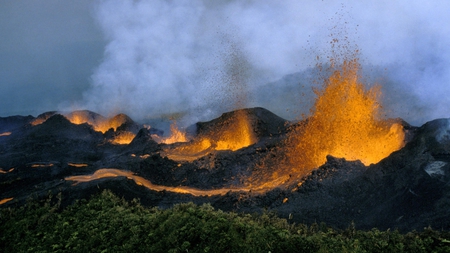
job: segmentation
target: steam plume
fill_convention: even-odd
[[[263,106],[285,117],[294,118],[293,113],[286,113],[286,104],[298,104],[301,97],[292,93],[305,94],[304,101],[310,101],[310,84],[305,77],[279,83],[285,75],[300,72],[299,77],[312,73],[310,69],[317,63],[316,56],[323,56],[328,51],[334,26],[344,25],[349,41],[353,41],[360,48],[362,64],[373,66],[368,69],[383,86],[388,116],[402,117],[408,121],[418,124],[436,117],[450,117],[446,110],[450,105],[450,100],[444,95],[450,91],[450,52],[446,46],[450,44],[449,17],[446,12],[450,6],[446,1],[421,2],[399,1],[346,1],[345,5],[331,1],[204,1],[200,0],[178,1],[155,0],[145,1],[102,0],[98,2],[96,13],[97,20],[109,42],[104,51],[104,58],[92,77],[92,84],[80,106],[105,114],[123,112],[136,119],[156,117],[175,112],[190,113],[190,120],[203,120],[229,109],[237,104],[244,106]],[[231,72],[244,74],[248,90],[253,92],[245,104],[230,100],[225,91],[224,86],[230,78],[230,59],[239,59],[233,66],[244,70]],[[268,92],[285,99],[281,101],[262,99]],[[266,82],[279,85],[266,86]]]

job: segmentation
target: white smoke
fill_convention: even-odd
[[[320,56],[319,61],[327,61],[326,55],[330,50],[330,41],[343,29],[342,36],[360,49],[362,63],[378,69],[386,68],[379,80],[385,85],[385,102],[390,116],[402,117],[414,123],[422,123],[435,117],[450,117],[444,109],[450,107],[450,100],[444,95],[450,91],[449,55],[450,33],[448,26],[450,19],[446,12],[450,6],[446,1],[347,1],[343,4],[335,1],[279,1],[233,0],[227,1],[189,0],[100,0],[95,12],[99,24],[109,42],[104,51],[104,58],[92,77],[92,86],[84,95],[83,107],[105,114],[123,112],[138,120],[173,113],[189,113],[190,121],[207,119],[233,107],[236,103],[228,92],[253,92],[247,106],[263,106],[277,113],[283,113],[281,108],[290,101],[279,101],[283,106],[277,106],[277,101],[267,101],[270,97],[270,88],[278,97],[301,99],[301,96],[292,96],[292,92],[302,93],[301,89],[308,89],[305,93],[309,94],[311,84],[294,82],[283,88],[288,96],[280,95],[277,86],[267,88],[266,82],[281,85],[275,81],[286,75],[309,69],[317,62],[316,56]],[[227,91],[227,82],[231,81],[229,69],[230,55],[239,54],[240,63],[245,71],[245,87],[238,91]],[[257,97],[269,97],[264,100]]]

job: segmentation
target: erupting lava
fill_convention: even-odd
[[[134,133],[130,132],[126,131],[128,132],[123,132],[119,134],[115,135],[114,139],[111,142],[114,144],[129,144],[134,139],[135,135]]]
[[[152,137],[156,142],[161,143],[170,144],[180,142],[186,142],[189,140],[188,139],[185,132],[179,129],[176,123],[177,122],[173,122],[170,127],[171,135],[168,137],[160,137],[157,135],[156,134],[152,135]]]
[[[160,141],[168,144],[173,142],[165,142],[168,140],[175,142],[186,142],[179,144],[175,147],[166,148],[163,152],[168,158],[179,161],[192,161],[205,155],[214,150],[229,150],[234,151],[254,144],[256,141],[248,116],[244,110],[238,110],[236,114],[226,120],[220,125],[216,125],[216,129],[210,129],[196,137],[195,139],[189,142],[185,139],[185,134],[176,128],[172,128],[172,136],[169,137]]]
[[[381,120],[381,107],[377,101],[380,93],[379,87],[375,87],[365,92],[364,85],[358,81],[358,71],[360,66],[357,59],[344,61],[325,82],[322,91],[316,91],[318,97],[311,111],[312,115],[300,126],[293,130],[288,142],[290,147],[287,152],[293,166],[304,168],[314,168],[324,163],[327,155],[346,158],[348,160],[359,160],[366,165],[377,162],[404,146],[404,136],[403,127],[399,124]]]
[[[124,114],[119,114],[111,118],[106,118],[100,115],[91,112],[89,111],[83,110],[81,111],[76,111],[66,114],[61,114],[65,117],[73,124],[87,124],[91,126],[94,130],[100,132],[104,134],[110,130],[116,131],[124,124],[131,121],[129,117]],[[121,131],[114,134],[114,137],[111,141],[111,143],[116,144],[128,144],[132,141],[135,136],[135,133],[127,131]],[[57,112],[53,112],[42,115],[30,123],[34,126],[41,124]]]
[[[250,124],[247,116],[242,110],[237,112],[237,116],[234,123],[227,129],[223,128],[221,133],[217,140],[215,150],[230,150],[234,151],[251,145],[255,142],[255,138]]]
[[[109,119],[102,117],[97,117],[95,118],[90,115],[88,111],[76,111],[69,114],[65,115],[66,118],[74,124],[81,124],[86,123],[90,125],[97,131],[104,133],[111,129],[115,130],[127,121],[127,116],[123,114],[116,115],[115,117]]]

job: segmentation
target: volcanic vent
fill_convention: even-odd
[[[316,92],[318,96],[309,116],[299,121],[288,121],[263,108],[248,108],[228,112],[208,122],[199,122],[185,129],[172,126],[172,136],[164,136],[161,130],[138,124],[122,113],[110,119],[89,111],[77,111],[69,113],[49,112],[36,117],[13,117],[0,120],[2,133],[0,137],[0,204],[4,206],[25,202],[31,192],[37,196],[44,196],[50,191],[62,191],[67,205],[75,199],[82,198],[106,188],[128,198],[140,198],[144,204],[168,207],[175,203],[190,201],[198,203],[208,202],[221,209],[253,212],[268,208],[297,221],[305,222],[324,221],[333,226],[346,227],[352,220],[366,227],[399,227],[409,229],[431,224],[450,225],[441,221],[449,216],[444,210],[450,199],[448,155],[450,151],[447,135],[449,125],[440,121],[427,124],[418,129],[400,120],[383,120],[378,100],[380,93],[377,87],[367,90],[358,79],[358,60],[351,60],[334,67],[331,75]],[[384,219],[373,214],[373,210],[387,213]],[[118,141],[120,136],[125,136],[126,141]]]

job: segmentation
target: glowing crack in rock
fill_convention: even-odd
[[[54,164],[49,162],[48,163],[46,162],[43,162],[39,163],[34,163],[29,165],[33,168],[41,168],[50,167],[54,166]]]
[[[88,111],[76,111],[66,114],[61,114],[73,124],[79,125],[82,124],[87,124],[91,126],[94,130],[99,132],[104,133],[111,129],[115,131],[123,124],[127,122],[130,119],[124,114],[119,114],[111,118],[106,118],[100,115],[94,115]],[[131,143],[135,136],[135,133],[127,131],[117,133],[114,137],[110,142],[113,144],[122,145]],[[38,118],[31,122],[31,125],[34,126],[41,124],[49,118],[55,114],[49,114],[41,117],[43,118]]]
[[[134,175],[131,171],[127,171],[111,168],[104,168],[97,170],[94,174],[88,175],[83,175],[66,177],[65,180],[68,181],[75,181],[74,185],[79,183],[88,182],[99,179],[104,178],[125,177],[129,179],[134,181],[138,185],[140,185],[154,191],[165,191],[183,194],[189,194],[195,196],[203,196],[224,195],[230,192],[245,192],[262,193],[273,188],[273,187],[264,185],[252,188],[245,187],[239,188],[224,188],[207,190],[203,190],[195,188],[183,186],[175,187],[169,186],[157,185],[152,183],[148,180],[142,177]]]
[[[13,171],[14,171],[15,168],[10,168],[10,169],[6,171],[1,168],[0,169],[0,174],[4,174],[9,173]]]
[[[12,198],[6,198],[1,200],[0,201],[0,205],[4,204],[14,199]]]
[[[86,167],[89,165],[85,163],[73,163],[69,162],[68,165],[69,166],[74,167],[78,167],[78,168],[82,167]]]

